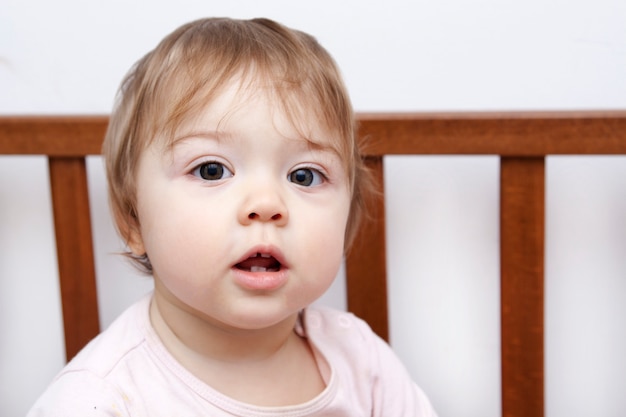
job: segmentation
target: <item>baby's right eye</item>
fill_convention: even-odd
[[[234,176],[233,173],[227,168],[221,162],[212,161],[203,163],[198,166],[192,171],[192,175],[193,175],[207,181],[215,181]]]

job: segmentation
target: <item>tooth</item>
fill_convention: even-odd
[[[266,272],[267,270],[267,268],[260,266],[251,266],[250,269],[251,272]]]
[[[270,255],[268,254],[261,254],[259,255],[263,258],[270,258]]]

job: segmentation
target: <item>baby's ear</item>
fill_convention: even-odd
[[[134,255],[141,256],[145,255],[146,253],[142,238],[140,232],[132,232],[128,239],[127,244],[130,250]]]
[[[137,219],[133,217],[128,223],[126,237],[126,243],[132,253],[137,256],[142,256],[146,254],[145,248],[142,237],[141,232],[141,228]]]
[[[143,243],[143,239],[141,236],[141,229],[138,224],[136,225],[131,225],[128,229],[127,239],[126,243],[128,247],[133,254],[138,256],[142,256],[146,254],[146,249]]]

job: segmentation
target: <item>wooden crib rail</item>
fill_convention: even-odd
[[[366,159],[382,186],[384,155],[496,155],[500,157],[500,219],[502,416],[542,417],[544,413],[544,207],[545,157],[549,155],[593,155],[626,154],[626,111],[581,112],[539,112],[403,114],[359,114],[359,135],[369,138]],[[67,357],[71,358],[99,329],[85,166],[85,156],[99,154],[108,119],[104,116],[25,116],[19,117],[0,117],[0,155],[44,155],[48,156],[62,298]],[[388,337],[384,202],[380,201],[375,209],[374,218],[362,227],[346,262],[349,309],[369,322],[373,329],[384,338]]]

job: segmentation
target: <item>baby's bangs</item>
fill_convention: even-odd
[[[151,108],[147,111],[153,124],[153,135],[171,139],[177,128],[190,118],[194,117],[221,92],[222,88],[237,79],[252,83],[259,79],[265,79],[284,84],[296,85],[300,83],[302,70],[294,67],[303,65],[297,56],[303,54],[284,44],[284,40],[262,25],[250,25],[244,22],[218,19],[210,19],[189,24],[165,39],[153,55],[154,60],[161,63],[154,80],[153,97],[146,101]]]
[[[177,128],[196,116],[220,94],[221,90],[233,80],[240,79],[242,90],[262,86],[273,92],[278,104],[295,127],[306,137],[305,124],[315,119],[330,136],[328,144],[332,146],[352,170],[353,127],[353,115],[348,96],[334,61],[312,36],[296,31],[292,31],[274,22],[258,19],[246,22],[217,19],[210,19],[191,23],[174,32],[157,47],[153,56],[157,65],[151,97],[144,101],[149,108],[143,113],[151,123],[149,141],[158,137],[168,142],[173,140]]]
[[[162,72],[155,86],[151,109],[147,112],[152,114],[151,119],[154,123],[153,138],[157,136],[167,140],[172,140],[177,128],[195,116],[221,92],[222,88],[239,75],[249,72],[250,63],[243,56],[236,54],[234,49],[220,48],[201,38],[194,43],[186,43],[181,40],[180,45],[174,45],[169,56],[169,65]]]

